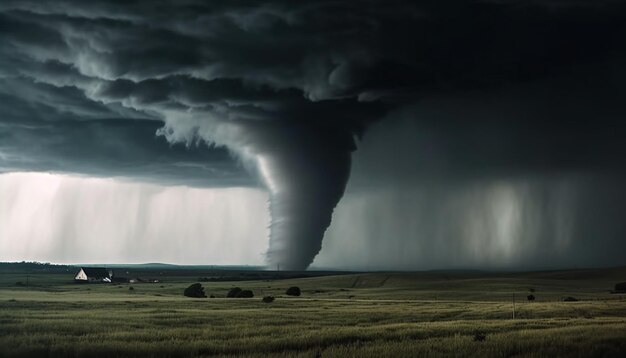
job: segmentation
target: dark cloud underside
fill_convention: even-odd
[[[310,2],[304,3],[239,1],[223,3],[188,1],[155,4],[150,1],[113,2],[107,1],[4,1],[0,6],[0,110],[3,168],[55,170],[110,174],[190,178],[194,171],[180,171],[180,164],[214,169],[212,174],[200,169],[196,175],[214,186],[221,180],[237,182],[242,174],[221,150],[194,146],[185,150],[152,136],[166,121],[170,140],[193,142],[198,139],[224,146],[232,143],[203,129],[205,122],[251,122],[302,123],[305,130],[327,133],[345,132],[360,133],[369,123],[382,117],[388,110],[419,102],[423,98],[470,91],[488,91],[546,79],[561,78],[553,87],[554,93],[529,93],[529,101],[545,97],[548,101],[519,119],[501,118],[494,121],[462,116],[430,124],[459,149],[449,148],[453,164],[472,166],[474,153],[465,151],[467,132],[484,131],[493,145],[482,143],[485,150],[504,144],[503,156],[512,151],[511,165],[541,170],[552,163],[602,166],[594,156],[595,150],[620,152],[623,148],[609,133],[623,134],[622,112],[609,100],[621,96],[624,70],[626,24],[624,4],[611,1],[532,1]],[[521,150],[530,134],[535,145],[548,153],[537,159]],[[586,123],[565,107],[579,100],[585,101]],[[599,74],[603,77],[577,93],[567,93],[566,89]],[[574,158],[563,153],[574,149],[584,153]],[[580,136],[591,133],[581,148]],[[610,165],[618,158],[603,156]],[[497,166],[503,159],[493,158]]]

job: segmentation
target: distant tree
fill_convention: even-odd
[[[135,289],[133,288],[135,287],[131,286],[127,289],[130,290],[131,290],[131,291]],[[88,290],[89,290],[89,289],[88,288]]]
[[[184,296],[188,297],[199,298],[205,298],[207,297],[204,291],[204,289],[200,283],[195,283],[187,287],[184,291]]]
[[[579,300],[574,297],[568,296],[570,297],[564,297],[562,300],[562,301],[567,302],[575,302]]]
[[[272,296],[266,296],[262,298],[262,302],[267,303],[271,303],[276,299]]]
[[[293,296],[299,296],[301,295],[301,291],[299,287],[295,286],[291,287],[289,287],[286,291],[286,295]]]
[[[527,296],[527,300],[530,302],[534,301],[535,300],[535,296],[531,294]]]
[[[253,291],[249,290],[243,290],[239,292],[236,297],[239,298],[250,298],[254,297],[254,295]]]
[[[242,289],[238,287],[233,287],[235,288],[231,288],[227,294],[227,297],[230,298],[234,298],[238,296],[238,295],[242,290]]]

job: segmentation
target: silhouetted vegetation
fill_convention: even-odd
[[[301,295],[301,291],[299,287],[295,286],[292,286],[287,289],[285,293],[290,296],[299,296]]]
[[[615,286],[615,292],[618,293],[626,293],[626,282],[621,282],[623,283],[617,283]]]
[[[576,302],[579,300],[574,297],[570,296],[566,297],[565,297],[561,300],[564,302]]]
[[[66,272],[69,270],[74,270],[76,267],[65,265],[60,265],[48,263],[44,263],[35,261],[31,262],[21,261],[23,262],[0,262],[0,269],[4,272],[18,271],[23,272],[27,271],[34,272]]]
[[[249,290],[242,290],[242,289],[238,287],[233,287],[235,288],[231,288],[227,294],[227,298],[250,298],[254,297],[254,295],[253,291]]]
[[[487,336],[486,332],[482,331],[476,331],[474,332],[473,341],[481,342],[485,340]]]
[[[195,283],[187,287],[184,291],[184,296],[188,297],[197,298],[205,298],[207,297],[204,291],[204,290],[203,286],[199,283]]]
[[[267,303],[271,303],[276,299],[272,296],[266,296],[262,298],[262,302]]]
[[[530,302],[534,301],[535,300],[535,296],[531,294],[527,296],[527,300]]]
[[[239,295],[242,290],[242,289],[238,287],[233,287],[235,288],[231,288],[227,294],[227,298],[235,298]]]
[[[253,298],[254,296],[254,295],[253,291],[249,290],[242,290],[237,294],[236,298]]]

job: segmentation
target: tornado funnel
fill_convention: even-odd
[[[350,172],[352,141],[350,146],[339,147],[335,146],[319,149],[296,147],[289,151],[282,150],[257,156],[257,162],[259,171],[270,193],[270,212],[271,218],[269,248],[267,252],[267,264],[273,268],[278,266],[282,269],[291,270],[306,270],[321,249],[323,236],[331,222],[333,210],[343,195]]]

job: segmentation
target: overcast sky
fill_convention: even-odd
[[[370,269],[488,268],[529,268],[624,265],[626,245],[626,164],[626,89],[626,6],[620,1],[351,1],[228,1],[6,1],[0,2],[0,261],[36,260],[58,262],[163,262],[205,264],[251,264],[303,269],[309,266]]]

